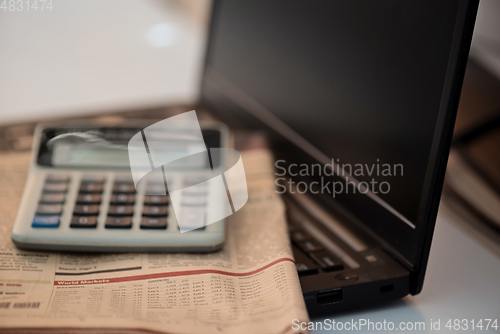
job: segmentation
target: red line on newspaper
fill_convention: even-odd
[[[187,276],[203,274],[218,274],[230,276],[235,276],[239,277],[252,275],[262,271],[278,263],[286,261],[295,262],[289,258],[281,258],[253,271],[242,273],[235,273],[217,270],[194,270],[160,273],[141,275],[101,279],[75,280],[70,281],[56,280],[53,285],[67,286],[76,285],[83,285],[98,284],[113,283],[133,281],[162,278],[183,276]]]

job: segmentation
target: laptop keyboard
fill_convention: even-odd
[[[344,264],[332,253],[325,248],[324,245],[313,237],[297,224],[293,222],[293,219],[288,219],[288,225],[290,237],[292,244],[292,249],[296,265],[299,276],[302,276],[318,274],[322,272],[327,272],[336,271],[344,269]]]

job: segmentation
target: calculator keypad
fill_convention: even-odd
[[[92,174],[88,173],[81,177],[77,195],[70,223],[70,228],[97,228],[101,205],[107,177],[105,174]],[[63,173],[47,175],[36,213],[32,223],[32,227],[48,227],[57,228],[59,225],[71,179],[69,174]],[[136,190],[131,178],[127,176],[117,175],[112,186],[112,192],[107,209],[104,229],[130,229],[137,199]],[[136,214],[141,216],[139,229],[159,229],[166,230],[168,226],[167,218],[169,214],[170,204],[170,198],[164,182],[155,182],[151,180],[146,186],[146,191],[157,195],[146,195],[138,198],[143,198],[141,211]],[[183,192],[182,207],[191,207],[180,214],[187,215],[187,223],[194,228],[204,229],[205,221],[205,207],[207,203],[207,194],[208,190],[205,185],[201,185]]]

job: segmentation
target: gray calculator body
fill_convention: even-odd
[[[122,144],[143,128],[150,125],[152,121],[133,121],[122,125],[104,126],[96,124],[80,123],[62,126],[55,124],[39,125],[35,131],[30,170],[12,233],[12,240],[18,247],[31,249],[103,252],[207,252],[221,249],[225,239],[225,225],[224,220],[184,233],[180,233],[175,215],[168,195],[147,195],[146,189],[136,189],[131,177],[126,150],[118,151],[101,147],[96,150],[89,150],[89,146],[73,139],[47,148],[48,137],[70,133],[96,133],[109,142]],[[193,168],[179,168],[168,173],[169,185],[191,182],[202,173],[216,174],[224,170],[224,160],[216,165]],[[208,147],[228,147],[230,143],[229,131],[225,125],[215,122],[201,123],[202,133]],[[208,187],[195,194],[188,194],[185,199],[196,213],[206,203],[205,198],[217,199],[226,195]],[[139,183],[138,187],[165,187],[157,180]],[[192,219],[205,219],[200,215],[194,214]],[[96,163],[97,159],[106,163]]]

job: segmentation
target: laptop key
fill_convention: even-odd
[[[314,252],[309,254],[313,259],[315,262],[319,264],[324,271],[333,271],[340,270],[344,269],[343,263],[331,253],[326,251],[320,251],[318,252]]]
[[[292,249],[295,261],[296,266],[299,276],[302,276],[314,274],[318,273],[318,271],[317,267],[314,262],[310,259],[302,252],[296,247],[292,245]]]
[[[310,253],[308,252],[313,252],[321,250],[325,249],[324,248],[320,243],[314,240],[308,240],[298,243],[298,246],[305,252]]]
[[[311,236],[307,233],[304,231],[299,229],[299,230],[294,231],[290,234],[292,241],[297,242],[299,242],[311,239]]]

